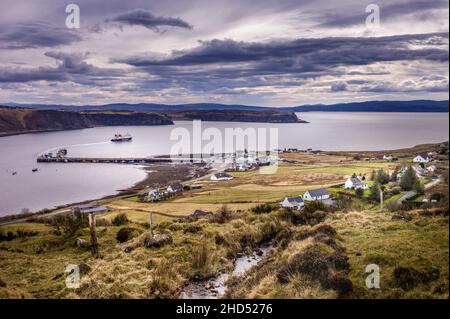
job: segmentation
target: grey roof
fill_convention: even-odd
[[[103,206],[94,206],[92,207],[81,209],[80,210],[81,213],[91,213],[104,212],[108,211],[107,207]]]
[[[212,215],[212,213],[211,212],[207,212],[200,210],[196,210],[189,216],[193,218],[198,218],[210,215]]]
[[[302,197],[300,196],[297,197],[287,198],[288,202],[292,204],[299,204],[304,202]]]
[[[421,153],[418,155],[425,159],[429,158],[430,156],[429,157],[428,153]]]
[[[352,184],[357,185],[362,184],[362,182],[359,178],[351,177],[350,179],[352,183]]]
[[[311,190],[308,191],[311,196],[311,197],[315,197],[329,195],[328,191],[326,189],[322,188],[321,189]]]
[[[180,183],[175,183],[177,184],[172,184],[168,187],[173,188],[171,189],[175,191],[179,191],[183,190],[183,185]]]
[[[226,173],[222,172],[216,174],[213,176],[216,176],[218,178],[227,178],[232,177],[232,176]]]

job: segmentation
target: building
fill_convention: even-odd
[[[344,188],[349,189],[367,189],[369,188],[368,184],[364,183],[363,181],[356,177],[349,177],[345,183]]]
[[[287,196],[280,204],[281,207],[286,208],[299,210],[303,209],[304,205],[304,201],[302,197],[300,196],[296,197],[289,198]]]
[[[319,189],[306,191],[303,196],[303,199],[306,201],[317,201],[326,200],[330,198],[330,196],[327,190],[323,188]]]
[[[413,160],[413,162],[418,163],[427,163],[431,161],[432,160],[430,156],[426,153],[424,153],[417,155]]]
[[[187,217],[190,219],[197,219],[207,217],[209,217],[213,215],[211,212],[208,212],[200,210],[196,210]]]
[[[104,213],[108,211],[108,209],[106,206],[98,205],[94,203],[88,203],[90,204],[85,204],[73,206],[71,209],[72,213],[91,214],[99,214]]]
[[[175,193],[179,193],[183,191],[184,187],[181,183],[178,183],[170,185],[167,188],[167,192],[171,194]]]
[[[431,172],[435,172],[437,169],[438,168],[434,165],[432,165],[428,167],[427,166],[426,171]]]
[[[148,194],[148,200],[151,201],[158,201],[164,198],[165,194],[158,189],[152,189],[154,190],[150,190]]]
[[[215,181],[225,181],[232,180],[233,178],[232,176],[226,173],[222,172],[214,174],[210,178],[210,180]]]

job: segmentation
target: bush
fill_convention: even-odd
[[[231,213],[228,208],[227,205],[223,205],[219,210],[217,213],[212,216],[211,221],[214,222],[221,224],[225,223],[231,220],[232,216]]]
[[[274,204],[261,204],[251,209],[252,212],[256,214],[266,214],[270,213],[278,207]]]
[[[439,269],[431,267],[428,269],[422,270],[418,270],[414,268],[410,267],[396,267],[393,272],[394,279],[396,284],[401,288],[407,291],[412,289],[421,283],[425,284],[438,279],[440,275]]]
[[[202,270],[206,268],[207,268],[209,261],[209,251],[208,246],[207,244],[203,242],[202,244],[193,251],[192,258],[192,267],[196,270]]]
[[[71,215],[59,215],[55,216],[50,219],[50,223],[54,228],[55,233],[63,233],[69,236],[73,235],[80,229],[88,227],[89,225],[88,217],[78,212]]]
[[[358,197],[362,197],[364,194],[364,190],[361,188],[357,188],[355,191],[355,195],[360,196]]]
[[[133,233],[136,229],[129,227],[123,227],[117,232],[116,237],[117,241],[121,243],[127,242],[129,240],[133,237],[132,235]]]
[[[310,213],[317,211],[326,211],[327,209],[327,207],[323,202],[319,201],[310,201],[312,202],[307,202],[305,205],[304,211],[307,212],[312,212]]]
[[[113,218],[112,223],[115,226],[120,226],[128,223],[129,221],[126,214],[122,213],[120,214],[119,214]]]

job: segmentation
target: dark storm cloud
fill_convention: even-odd
[[[448,8],[449,5],[447,1],[412,1],[405,3],[398,3],[387,5],[379,5],[381,19],[386,20],[390,20],[404,15],[416,13],[418,18],[426,19],[430,17],[430,11],[433,10]],[[320,21],[319,27],[344,27],[362,24],[364,23],[367,16],[365,9],[366,4],[362,3],[354,7],[360,9],[357,14],[340,14],[336,13],[320,16],[321,23]]]
[[[97,85],[102,85],[96,81],[111,79],[118,77],[122,74],[122,72],[114,69],[104,69],[96,67],[86,62],[87,54],[71,54],[60,52],[55,52],[51,51],[45,53],[46,56],[55,59],[57,63],[56,67],[45,66],[33,68],[6,68],[0,69],[0,82],[5,83],[19,83],[37,81],[43,80],[48,81],[71,81],[82,84]]]
[[[81,40],[81,36],[75,32],[63,27],[54,27],[46,24],[38,23],[31,24],[21,24],[0,29],[0,49],[20,49],[44,47],[55,47],[70,44]]]
[[[188,67],[221,64],[225,65],[240,64],[252,64],[250,70],[271,72],[300,72],[319,71],[325,68],[343,65],[366,65],[376,62],[411,60],[427,60],[443,62],[448,61],[448,49],[445,44],[449,33],[439,33],[437,34],[427,34],[366,38],[339,38],[299,39],[294,41],[261,43],[249,42],[238,42],[231,40],[215,40],[203,42],[197,47],[190,50],[180,51],[175,51],[168,58],[140,57],[131,57],[118,60],[119,62],[138,67],[143,67],[156,70],[160,67]],[[409,45],[428,41],[434,38],[440,39],[441,46],[411,49]],[[221,72],[245,72],[246,68],[240,66],[238,70],[224,68]]]
[[[159,31],[159,28],[163,26],[175,27],[189,29],[193,28],[190,24],[180,18],[167,17],[159,16],[155,16],[152,12],[145,10],[141,9],[137,9],[116,16],[110,19],[107,19],[106,22],[115,22],[124,25],[137,26],[141,26],[155,31]]]

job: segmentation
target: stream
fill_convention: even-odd
[[[267,244],[252,252],[250,255],[244,255],[236,259],[234,263],[234,268],[231,274],[227,273],[223,273],[215,277],[201,281],[191,282],[184,288],[181,294],[181,299],[219,299],[224,295],[227,289],[226,283],[230,276],[241,276],[265,258],[273,249],[273,244]]]

